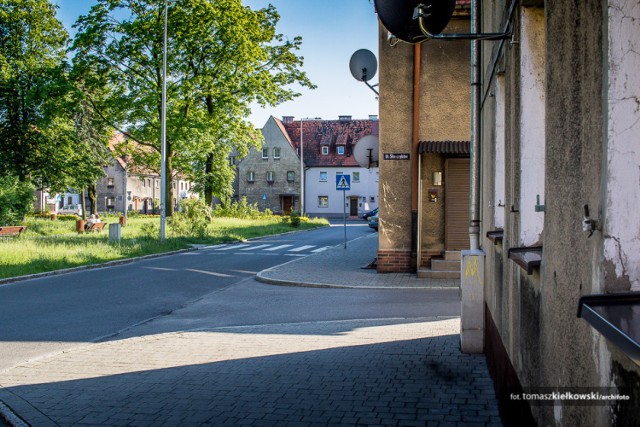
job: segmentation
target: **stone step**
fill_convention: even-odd
[[[431,259],[431,269],[434,271],[460,271],[461,263],[460,261],[456,261],[436,259]]]
[[[445,251],[445,260],[452,261],[460,261],[461,259],[461,252],[459,251]]]
[[[424,268],[420,268],[417,272],[417,277],[424,279],[460,279],[460,271],[435,271],[431,269]]]

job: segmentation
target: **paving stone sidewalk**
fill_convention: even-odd
[[[501,425],[492,384],[483,355],[464,355],[459,350],[459,319],[426,319],[320,322],[227,328],[167,333],[82,345],[73,350],[20,365],[0,374],[0,398],[28,424],[35,426],[220,425],[277,426],[340,425],[371,425],[446,426]]]
[[[316,287],[357,288],[460,288],[460,279],[418,279],[415,274],[403,273],[390,273],[378,274],[375,269],[362,268],[372,263],[376,256],[378,245],[378,233],[371,234],[348,242],[346,250],[342,244],[321,252],[264,270],[256,276],[257,280],[266,283],[281,285]]]

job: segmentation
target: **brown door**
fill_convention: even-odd
[[[447,159],[445,163],[445,231],[445,250],[457,251],[470,248],[469,237],[469,206],[470,184],[470,166],[469,159]]]
[[[350,211],[349,215],[357,217],[358,215],[358,198],[356,197],[351,197],[350,200]]]
[[[288,214],[287,215],[291,213],[293,203],[292,199],[294,199],[290,196],[283,196],[282,201],[284,214]]]

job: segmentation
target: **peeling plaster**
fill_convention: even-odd
[[[607,94],[608,100],[607,112],[608,126],[607,196],[604,253],[607,276],[615,275],[606,279],[606,290],[625,290],[640,291],[640,200],[640,142],[638,138],[640,134],[640,74],[636,71],[640,69],[640,1],[610,0],[609,5],[609,23],[610,35],[608,43],[608,62],[609,66]],[[622,283],[627,289],[620,289]]]

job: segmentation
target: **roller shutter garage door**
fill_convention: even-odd
[[[470,184],[470,164],[469,159],[446,159],[445,165],[445,249],[451,251],[457,251],[470,248],[469,239],[469,206]]]

